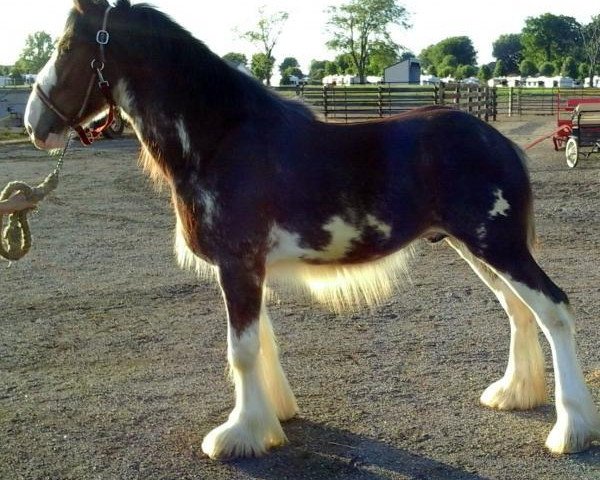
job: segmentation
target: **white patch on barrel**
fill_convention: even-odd
[[[510,208],[510,204],[507,201],[503,196],[503,191],[497,188],[494,192],[495,200],[494,207],[489,211],[488,218],[494,218],[497,216],[507,216],[507,213]]]

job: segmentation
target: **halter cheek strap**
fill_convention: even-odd
[[[105,46],[108,44],[110,36],[107,30],[107,24],[109,12],[114,7],[108,6],[104,14],[102,27],[96,34],[96,41],[99,46],[99,53],[100,61],[94,58],[89,65],[94,72],[90,79],[82,105],[79,111],[75,117],[70,118],[61,111],[52,101],[48,95],[44,92],[39,84],[36,84],[36,92],[42,102],[62,120],[65,124],[74,129],[79,136],[81,141],[85,145],[89,145],[107,129],[112,123],[114,119],[116,104],[113,97],[109,82],[105,79],[102,73],[105,65]],[[109,111],[103,124],[95,128],[83,127],[81,124],[82,117],[88,105],[96,79],[99,90],[109,105]]]

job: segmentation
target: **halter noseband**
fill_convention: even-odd
[[[116,104],[111,91],[109,82],[103,76],[102,71],[105,65],[105,55],[104,48],[108,43],[110,36],[107,30],[107,25],[108,15],[113,6],[108,6],[104,14],[102,28],[96,34],[96,42],[99,45],[100,61],[95,58],[90,62],[90,67],[95,73],[91,76],[81,108],[75,117],[70,118],[66,115],[55,105],[47,94],[42,89],[39,84],[36,84],[36,92],[42,102],[64,122],[68,126],[74,129],[79,136],[81,141],[85,145],[89,145],[104,131],[113,123]],[[109,106],[109,111],[103,124],[96,128],[82,127],[81,120],[83,114],[89,102],[95,81],[97,79],[97,85]]]

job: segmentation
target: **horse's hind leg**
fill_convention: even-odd
[[[538,337],[536,322],[532,312],[522,300],[483,262],[469,252],[465,245],[453,238],[446,238],[447,241],[471,267],[496,296],[509,317],[511,329],[511,336],[508,362],[504,376],[499,380],[491,384],[482,394],[481,401],[486,406],[503,410],[519,410],[533,408],[546,402],[547,396],[544,367],[544,361]]]
[[[235,388],[235,406],[226,422],[209,433],[203,440],[202,450],[212,458],[226,458],[256,456],[264,454],[269,448],[286,443],[286,438],[278,419],[276,410],[271,401],[265,387],[260,355],[261,344],[260,317],[264,276],[260,268],[249,269],[241,262],[232,261],[219,271],[219,278],[227,309],[228,321],[228,359]]]
[[[565,293],[554,284],[537,264],[524,243],[491,247],[478,256],[514,293],[531,311],[551,346],[555,376],[555,397],[557,420],[546,441],[546,446],[554,453],[571,453],[584,450],[589,447],[591,441],[600,438],[600,418],[584,379],[576,354],[574,335],[574,323]]]

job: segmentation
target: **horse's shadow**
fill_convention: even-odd
[[[338,479],[350,480],[361,479],[386,479],[398,477],[415,479],[440,480],[481,480],[487,478],[447,464],[394,447],[388,444],[343,430],[312,422],[305,419],[297,418],[285,423],[285,430],[290,443],[266,456],[259,459],[243,459],[229,462],[230,466],[240,470],[258,479],[273,480],[325,479],[329,480]]]

